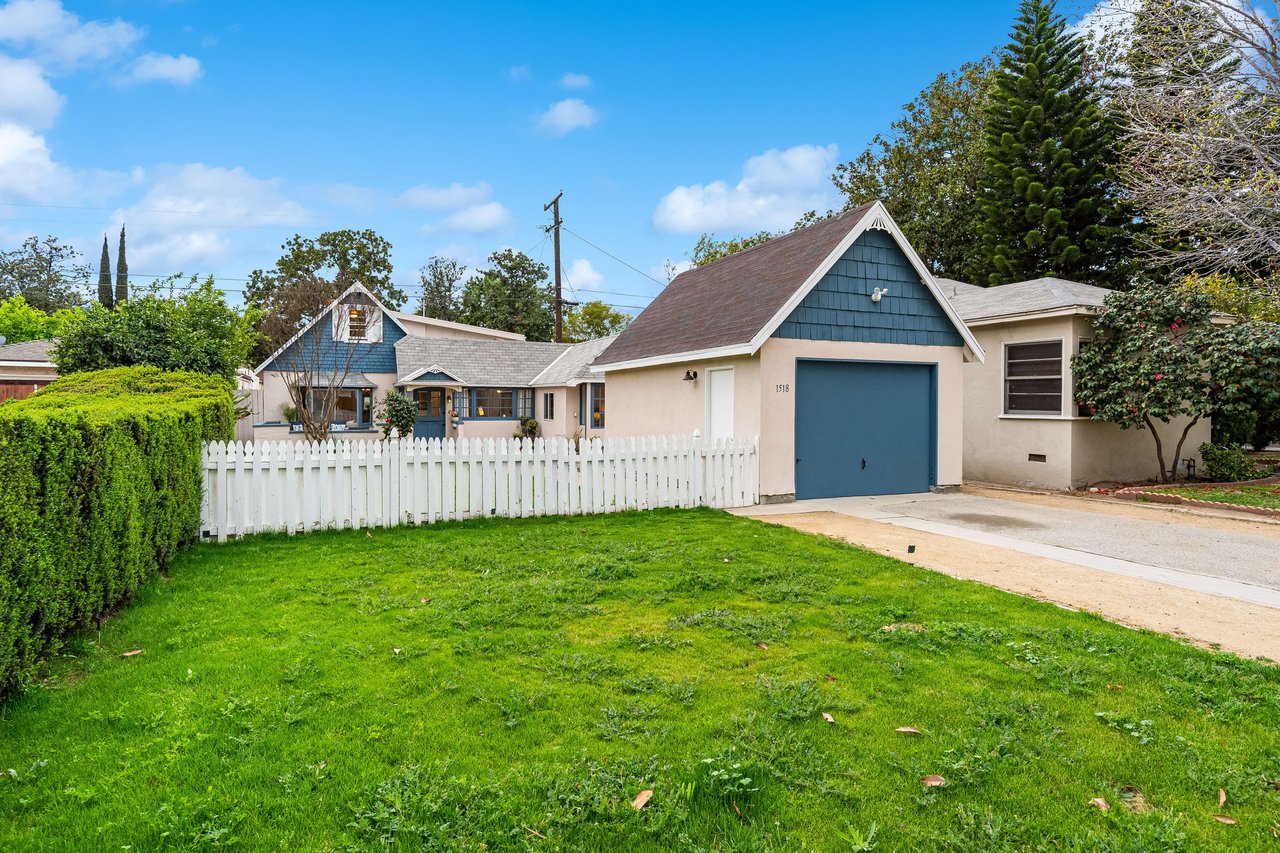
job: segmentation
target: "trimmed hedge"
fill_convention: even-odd
[[[174,553],[197,539],[202,495],[201,449],[204,441],[229,439],[233,432],[232,384],[219,377],[185,372],[167,373],[151,367],[129,367],[65,376],[24,400],[0,404],[0,696],[31,682],[42,660],[66,637],[128,598],[145,579],[165,567]]]

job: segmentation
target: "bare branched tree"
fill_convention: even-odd
[[[281,374],[308,440],[321,441],[328,438],[333,425],[344,410],[341,403],[354,391],[357,409],[366,403],[361,398],[364,390],[347,387],[381,339],[381,312],[376,302],[357,290],[343,298],[330,314],[324,315],[276,358],[273,370]],[[289,299],[298,305],[305,306],[310,316],[320,316],[330,304],[331,289],[328,283],[313,276],[300,275],[284,286],[290,288]]]
[[[1253,280],[1280,297],[1280,53],[1276,19],[1249,0],[1144,0],[1134,10],[1123,78],[1115,88],[1115,99],[1122,113],[1122,177],[1148,227],[1148,249],[1154,264],[1183,272],[1223,272]]]

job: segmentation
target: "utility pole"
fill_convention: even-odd
[[[560,231],[562,223],[559,210],[559,203],[564,191],[561,191],[553,200],[544,206],[544,212],[550,209],[553,213],[553,222],[550,227],[553,232],[554,258],[555,310],[555,327],[554,338],[556,343],[561,343],[563,338],[563,306],[561,276],[560,237]]]

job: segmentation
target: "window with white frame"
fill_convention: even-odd
[[[1005,344],[1004,413],[1011,415],[1061,415],[1063,384],[1063,341],[1043,341],[1037,342]]]
[[[333,337],[335,341],[354,343],[376,343],[382,341],[382,313],[376,305],[360,294],[353,294],[348,300],[337,306],[333,312]]]

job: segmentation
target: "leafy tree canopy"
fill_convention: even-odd
[[[530,341],[551,341],[554,331],[554,293],[547,281],[549,267],[518,251],[506,249],[492,253],[488,260],[489,268],[481,270],[467,280],[462,291],[460,320],[465,323],[524,334]]]
[[[726,239],[717,239],[714,234],[705,233],[700,236],[689,256],[690,260],[695,267],[701,267],[720,259],[771,240],[785,232],[772,232],[763,230],[754,234]]]
[[[994,65],[990,57],[963,65],[953,73],[941,74],[903,109],[903,115],[892,123],[887,134],[877,134],[857,159],[838,165],[832,179],[837,189],[845,196],[845,210],[881,199],[913,246],[935,274],[959,278],[978,238],[978,188],[985,166],[984,130]]]
[[[460,298],[458,286],[463,277],[465,269],[462,263],[453,259],[433,255],[426,265],[420,268],[419,277],[423,294],[416,313],[433,318],[452,321],[458,320],[460,309]]]
[[[597,339],[618,334],[626,328],[634,318],[633,316],[617,310],[598,300],[592,300],[570,309],[565,316],[564,340],[571,343]]]
[[[241,310],[229,306],[223,293],[215,289],[212,276],[202,281],[193,275],[184,285],[179,275],[153,283],[148,289],[109,310],[96,302],[74,317],[64,330],[52,356],[60,374],[146,364],[168,371],[183,370],[220,376],[232,381],[238,368],[243,365],[256,339],[257,309],[251,307]]]
[[[1162,481],[1172,479],[1190,426],[1207,416],[1239,414],[1259,404],[1273,405],[1280,400],[1280,324],[1250,321],[1227,325],[1214,324],[1211,298],[1205,293],[1145,284],[1126,291],[1110,294],[1095,321],[1095,338],[1072,359],[1077,399],[1094,420],[1113,422],[1123,428],[1151,429]],[[1169,460],[1155,426],[1157,422],[1169,423],[1178,417],[1188,419]]]
[[[246,303],[262,312],[262,339],[256,347],[255,355],[266,357],[315,316],[315,312],[355,283],[363,285],[391,309],[398,310],[406,301],[407,295],[391,282],[392,266],[390,259],[391,243],[372,230],[342,230],[323,233],[314,238],[295,235],[282,245],[283,254],[271,270],[253,270],[245,292]],[[323,300],[314,298],[317,291],[323,291]]]
[[[82,261],[80,252],[52,236],[41,239],[33,236],[27,238],[19,249],[0,252],[0,300],[21,295],[29,305],[41,311],[50,312],[63,308],[75,308],[85,301],[86,288],[90,277],[90,266]]]
[[[976,283],[992,285],[1052,275],[1104,286],[1118,286],[1128,283],[1132,220],[1114,176],[1115,128],[1082,70],[1083,42],[1072,34],[1050,0],[1023,0],[1010,43],[1003,51],[990,93],[985,132],[985,166],[979,186],[980,241],[969,264],[969,278]]]
[[[42,312],[28,304],[24,297],[19,295],[0,301],[0,336],[4,337],[7,343],[20,343],[25,341],[55,339],[61,335],[64,328],[80,313],[78,309],[59,309],[51,313]]]

